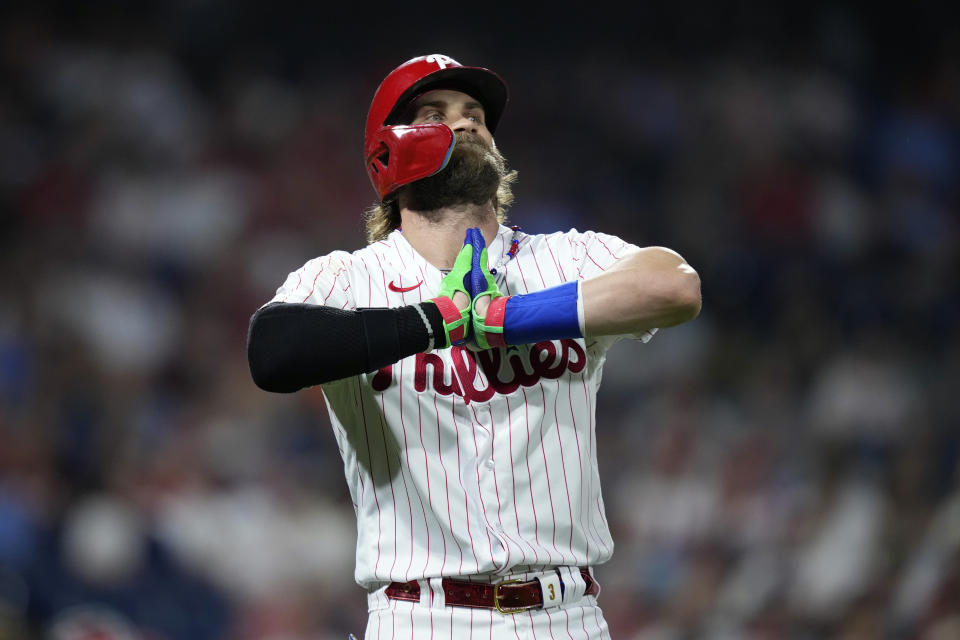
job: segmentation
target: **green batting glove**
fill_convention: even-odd
[[[480,349],[506,346],[503,336],[503,319],[507,298],[499,290],[492,274],[488,268],[488,256],[483,235],[479,229],[470,229],[468,233],[468,239],[473,246],[471,272],[471,281],[474,294],[471,307],[473,336],[471,341]],[[477,305],[485,296],[489,296],[489,305],[482,314],[477,310]]]
[[[437,306],[443,318],[445,336],[436,340],[436,348],[444,348],[454,345],[464,345],[469,338],[471,305],[461,310],[453,302],[454,295],[458,292],[463,293],[468,299],[472,301],[471,284],[471,270],[473,262],[474,249],[470,241],[470,231],[468,229],[464,244],[457,257],[451,271],[443,278],[440,289],[434,298],[428,300]]]

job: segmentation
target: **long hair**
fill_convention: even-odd
[[[365,220],[368,242],[373,243],[384,239],[395,229],[401,225],[400,211],[397,196],[393,195],[386,200],[374,204],[365,211]],[[498,223],[504,224],[507,220],[506,211],[514,200],[512,186],[517,180],[517,170],[509,170],[502,175],[497,190],[495,203]]]

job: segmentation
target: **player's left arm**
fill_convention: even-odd
[[[476,265],[473,270],[481,274],[488,286],[474,286],[473,319],[473,342],[480,348],[532,343],[552,339],[643,334],[691,320],[699,314],[701,306],[700,281],[697,272],[676,252],[663,247],[637,248],[611,236],[605,236],[606,240],[620,242],[617,256],[605,245],[605,257],[600,257],[602,264],[591,258],[589,262],[593,273],[580,273],[578,279],[527,294],[508,296],[501,295],[488,272]]]
[[[700,278],[696,271],[676,251],[663,247],[645,247],[627,255],[602,273],[580,281],[579,292],[585,336],[639,334],[654,328],[667,328],[693,319],[699,314],[701,307]]]

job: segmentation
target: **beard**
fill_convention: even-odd
[[[482,138],[469,132],[457,132],[455,145],[446,167],[436,174],[411,183],[406,187],[407,207],[418,212],[429,220],[436,221],[442,217],[441,209],[463,205],[482,205],[491,201],[496,203],[497,191],[506,172],[506,161],[497,149],[486,144]]]

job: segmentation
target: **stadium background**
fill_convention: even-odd
[[[597,570],[610,626],[618,640],[809,638],[941,640],[960,637],[960,367],[958,225],[960,33],[946,12],[920,2],[885,12],[837,3],[665,3],[571,10],[508,4],[379,6],[172,0],[168,2],[35,2],[0,14],[0,638],[138,638],[154,640],[341,639],[364,628],[365,598],[352,581],[354,523],[320,393],[277,396],[259,392],[249,380],[243,349],[248,318],[290,271],[310,257],[364,242],[360,212],[374,199],[360,160],[363,119],[375,85],[393,66],[414,55],[437,52],[499,71],[513,93],[497,142],[520,176],[512,221],[529,231],[590,227],[679,250],[702,274],[704,313],[688,325],[662,332],[647,346],[623,344],[608,358],[598,415],[601,474],[617,547],[613,562]]]

